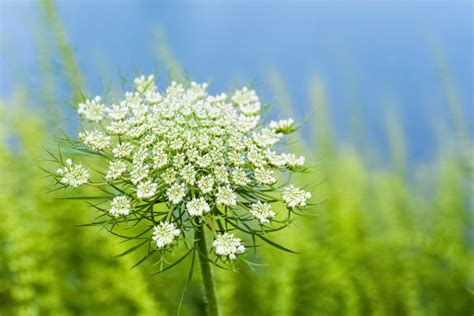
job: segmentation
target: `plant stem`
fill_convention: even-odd
[[[207,249],[204,226],[201,226],[195,229],[195,238],[199,254],[201,270],[203,286],[204,288],[204,299],[206,304],[207,312],[208,316],[219,316],[218,307],[214,285],[208,253]]]

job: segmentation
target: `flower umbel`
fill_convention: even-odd
[[[74,164],[71,159],[66,159],[66,166],[57,170],[57,174],[61,177],[59,181],[63,184],[68,186],[77,187],[87,183],[89,179],[89,173],[87,169],[83,165],[79,164]]]
[[[219,234],[213,242],[213,246],[217,255],[223,257],[227,257],[231,260],[236,260],[236,254],[240,254],[245,252],[245,247],[241,243],[241,239],[234,237],[234,235],[229,233],[225,233],[223,234]]]
[[[311,199],[311,193],[305,191],[295,187],[294,185],[290,185],[289,187],[285,188],[283,193],[282,195],[282,199],[286,202],[288,207],[291,208],[300,207],[304,207],[306,206],[306,202],[310,197]]]
[[[127,171],[127,163],[123,161],[117,160],[119,161],[110,161],[109,166],[109,168],[106,175],[106,179],[110,180],[114,180],[120,177],[123,173]]]
[[[156,243],[157,248],[162,248],[172,243],[176,237],[180,235],[180,230],[176,228],[176,227],[173,223],[161,222],[156,226],[154,228],[153,234],[152,238]]]
[[[111,205],[110,214],[115,217],[117,217],[121,215],[129,215],[130,211],[131,211],[131,207],[129,199],[125,196],[117,196],[112,200]]]
[[[267,204],[268,203],[263,203],[259,201],[259,202],[252,204],[251,207],[250,213],[262,223],[269,223],[271,218],[275,217],[275,213],[272,210],[271,205]]]
[[[157,184],[152,182],[149,180],[146,181],[138,184],[137,189],[137,197],[140,199],[147,199],[152,197],[156,194]]]
[[[78,113],[83,116],[88,120],[92,121],[97,122],[101,121],[104,118],[105,114],[105,107],[101,102],[101,98],[100,96],[96,96],[95,98],[90,100],[86,100],[84,103],[80,103],[78,107]]]
[[[97,130],[92,130],[94,131],[87,131],[79,133],[79,137],[84,143],[86,145],[92,149],[97,150],[102,150],[108,147],[109,147],[111,138],[112,137],[108,136],[102,132]]]
[[[237,205],[236,204],[236,200],[237,196],[229,186],[225,186],[227,187],[220,187],[218,188],[218,192],[216,196],[216,203],[220,205],[233,206]]]
[[[205,243],[205,238],[192,237],[194,232],[212,234],[215,238],[212,243],[216,259],[228,262],[249,262],[236,259],[246,251],[241,239],[255,247],[258,240],[277,245],[268,239],[267,233],[279,230],[290,223],[290,214],[299,212],[309,205],[311,194],[291,184],[287,186],[279,183],[288,174],[306,171],[304,157],[292,152],[282,152],[284,138],[298,129],[293,118],[266,123],[262,118],[268,116],[256,92],[247,87],[225,94],[210,95],[206,83],[200,84],[193,82],[185,84],[173,82],[164,90],[159,92],[152,76],[140,76],[133,81],[134,89],[124,93],[122,98],[107,101],[98,96],[80,103],[77,112],[84,120],[77,140],[66,140],[70,153],[80,154],[94,172],[90,174],[84,166],[69,159],[59,167],[54,176],[61,186],[77,187],[85,184],[98,192],[81,198],[93,197],[88,203],[103,213],[100,220],[93,224],[105,226],[110,231],[122,227],[147,228],[142,232],[127,237],[122,231],[116,235],[139,240],[144,244],[151,239],[157,247],[149,250],[149,255],[166,265],[165,254],[177,246],[197,249],[199,239]],[[104,204],[111,207],[103,209]]]
[[[195,198],[186,203],[187,210],[190,216],[201,216],[205,213],[209,212],[210,208],[208,204],[205,200],[204,198]]]

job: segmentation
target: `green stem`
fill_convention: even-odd
[[[213,279],[211,269],[210,261],[208,255],[207,247],[206,243],[204,225],[195,229],[195,239],[199,254],[201,270],[203,284],[204,290],[204,297],[206,305],[207,311],[208,316],[217,316],[219,315],[217,302]]]

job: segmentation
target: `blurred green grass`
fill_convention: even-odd
[[[390,146],[390,161],[377,168],[371,166],[375,158],[362,151],[355,143],[341,145],[333,136],[323,80],[317,76],[308,84],[308,94],[315,115],[309,123],[311,135],[299,149],[305,152],[309,161],[320,161],[314,174],[301,176],[295,181],[302,185],[316,186],[312,192],[317,200],[326,202],[315,208],[312,216],[300,217],[288,231],[273,235],[275,240],[299,252],[295,255],[284,253],[267,246],[261,248],[258,256],[251,259],[265,265],[254,270],[243,268],[237,272],[216,270],[218,294],[223,315],[470,315],[474,309],[474,263],[472,191],[473,179],[472,146],[466,135],[458,98],[442,58],[437,58],[447,96],[446,103],[454,118],[435,118],[440,148],[431,162],[407,167],[403,131],[393,106],[386,116],[387,135]],[[0,101],[0,315],[176,315],[190,262],[185,262],[178,268],[150,278],[154,268],[149,261],[130,270],[141,254],[114,259],[108,258],[128,248],[111,235],[96,228],[78,228],[71,225],[87,223],[94,217],[94,211],[80,202],[59,200],[69,192],[46,193],[49,184],[40,167],[45,156],[41,146],[52,144],[51,132],[62,125],[57,114],[62,98],[57,78],[64,78],[71,88],[70,100],[77,100],[82,83],[81,75],[53,4],[43,0],[42,7],[46,22],[42,27],[51,31],[52,39],[39,38],[39,58],[44,79],[38,93],[18,85],[16,93],[8,100]],[[205,315],[197,272],[186,293],[181,311],[181,315]],[[269,83],[273,87],[278,110],[285,115],[292,114],[292,106],[283,80],[275,70],[269,74]],[[158,33],[158,52],[168,66],[170,77],[184,78],[183,72]],[[59,74],[51,68],[53,51],[58,53],[62,66]],[[362,121],[353,123],[357,139],[364,139]],[[444,128],[454,122],[453,134]]]

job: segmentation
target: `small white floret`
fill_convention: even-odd
[[[127,163],[123,161],[119,160],[115,161],[110,161],[109,166],[109,168],[106,175],[106,179],[109,180],[115,180],[121,177],[122,174],[127,171]]]
[[[149,180],[145,181],[147,182],[142,182],[138,184],[137,189],[137,197],[140,199],[148,199],[153,197],[156,193],[157,188],[157,184]]]
[[[183,184],[178,184],[176,183],[167,189],[166,194],[169,200],[174,204],[178,204],[182,201],[186,194],[186,186]]]
[[[128,142],[124,142],[117,145],[112,151],[114,157],[119,158],[129,158],[133,151],[135,147],[134,145]]]
[[[212,192],[214,185],[214,180],[212,175],[206,175],[208,176],[203,176],[198,182],[198,187],[204,195],[209,193]]]
[[[271,121],[269,125],[269,128],[275,130],[276,132],[280,132],[284,134],[287,134],[292,132],[293,130],[294,120],[291,118],[289,118],[285,120],[275,121]]]
[[[282,195],[282,199],[286,202],[288,207],[290,208],[299,207],[305,207],[306,205],[307,200],[311,198],[311,193],[305,191],[298,188],[293,185],[289,185],[291,186],[286,187],[283,192]]]
[[[163,248],[168,245],[172,244],[176,237],[180,236],[180,230],[176,227],[174,223],[161,222],[156,226],[154,228],[152,239],[155,241],[157,248]]]
[[[121,215],[129,215],[129,214],[131,210],[131,204],[129,199],[125,196],[117,196],[112,200],[111,205],[109,212],[112,216],[117,217]]]
[[[274,171],[270,169],[266,168],[256,168],[254,172],[256,182],[259,184],[263,184],[270,185],[274,184],[277,180],[274,176]]]
[[[229,233],[225,233],[223,234],[218,234],[216,238],[213,243],[215,250],[216,255],[223,257],[227,257],[231,260],[236,260],[236,254],[240,254],[245,252],[245,247],[241,243],[241,239],[234,237],[234,235]]]
[[[259,201],[259,202],[252,204],[251,207],[250,213],[262,223],[268,223],[271,219],[275,217],[275,214],[272,209],[270,205],[266,203],[263,203]]]
[[[84,103],[80,103],[78,106],[78,113],[82,116],[91,121],[98,122],[102,120],[104,118],[105,114],[105,107],[101,102],[101,97],[97,95],[94,99],[90,99],[85,101]]]
[[[237,196],[229,186],[225,186],[227,187],[219,187],[218,190],[216,197],[216,202],[218,205],[235,206],[236,202]]]
[[[186,207],[189,215],[192,216],[201,216],[205,213],[209,212],[210,211],[210,207],[209,205],[204,198],[200,197],[202,198],[195,198],[188,202],[187,201]]]
[[[57,172],[61,177],[59,181],[63,184],[74,187],[77,187],[87,183],[89,179],[89,172],[83,165],[79,164],[74,164],[71,159],[66,159],[66,166],[57,170]]]
[[[91,131],[87,131],[81,132],[79,133],[79,137],[83,142],[84,144],[92,149],[100,151],[110,146],[111,137],[98,130],[95,130]]]

